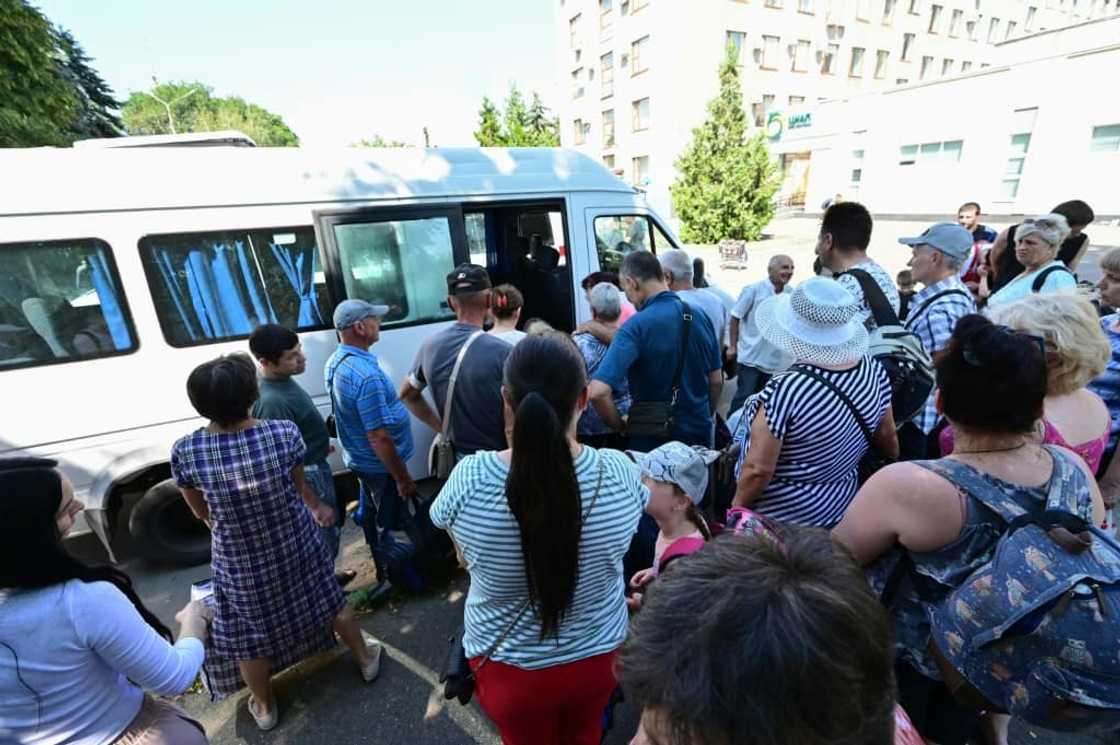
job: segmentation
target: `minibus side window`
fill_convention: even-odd
[[[643,215],[606,215],[596,217],[594,221],[595,242],[601,271],[617,272],[624,257],[631,252],[637,250],[653,251],[653,246],[650,236],[650,227],[648,218]]]
[[[140,239],[140,252],[161,327],[169,345],[183,347],[247,337],[260,324],[277,323],[299,331],[328,328],[330,305],[313,227],[291,227],[152,235]]]
[[[423,218],[342,223],[333,226],[346,296],[389,306],[389,313],[381,320],[385,327],[446,320],[455,316],[446,303],[447,289],[446,278],[455,266],[450,221],[444,215]]]
[[[80,360],[128,353],[137,348],[136,336],[109,245],[97,238],[0,244],[0,370]]]

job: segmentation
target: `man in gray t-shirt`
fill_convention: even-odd
[[[457,322],[425,340],[400,391],[400,398],[412,414],[437,432],[441,431],[447,391],[452,371],[461,348],[477,332],[481,332],[490,304],[490,281],[485,269],[477,265],[463,264],[448,275],[449,306],[456,312]],[[483,332],[469,347],[460,369],[455,388],[451,414],[453,442],[458,455],[467,455],[479,450],[503,450],[507,447],[501,389],[504,364],[514,346]],[[424,399],[422,392],[430,386],[435,409]]]

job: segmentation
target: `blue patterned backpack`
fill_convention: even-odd
[[[990,559],[940,602],[931,606],[931,649],[947,684],[961,702],[980,708],[1004,711],[1040,727],[1071,732],[1105,732],[1120,729],[1120,542],[1091,523],[1091,504],[1084,474],[1066,458],[1054,452],[1055,473],[1044,508],[1027,512],[1021,504],[985,489],[965,489],[1008,523]]]

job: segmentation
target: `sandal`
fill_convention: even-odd
[[[376,641],[366,645],[366,650],[371,656],[370,661],[365,665],[360,667],[361,672],[363,679],[366,683],[372,682],[379,674],[382,645]]]
[[[275,698],[273,698],[271,709],[267,715],[258,714],[257,710],[254,705],[256,702],[251,693],[247,702],[247,709],[261,731],[269,731],[276,727],[278,723],[278,707]]]

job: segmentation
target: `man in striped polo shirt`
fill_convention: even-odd
[[[954,223],[944,222],[933,225],[920,236],[899,239],[899,243],[912,247],[912,256],[909,263],[914,280],[925,287],[911,299],[906,328],[920,338],[927,352],[935,359],[946,347],[958,320],[963,316],[977,312],[971,294],[959,276],[963,262],[972,255],[973,237],[966,228]],[[935,407],[936,393],[934,389],[923,409],[911,421],[899,423],[898,432],[901,460],[911,460],[939,457],[935,432],[939,418]]]
[[[387,578],[394,541],[392,532],[398,521],[404,500],[415,496],[418,489],[407,468],[407,462],[414,450],[410,418],[392,383],[369,348],[379,340],[380,320],[390,309],[384,305],[373,305],[362,300],[348,299],[339,304],[334,313],[333,320],[341,342],[328,361],[324,371],[327,390],[331,397],[339,441],[343,448],[343,462],[358,478],[361,488],[361,524],[377,570],[379,585],[370,598],[379,599],[390,590]]]

